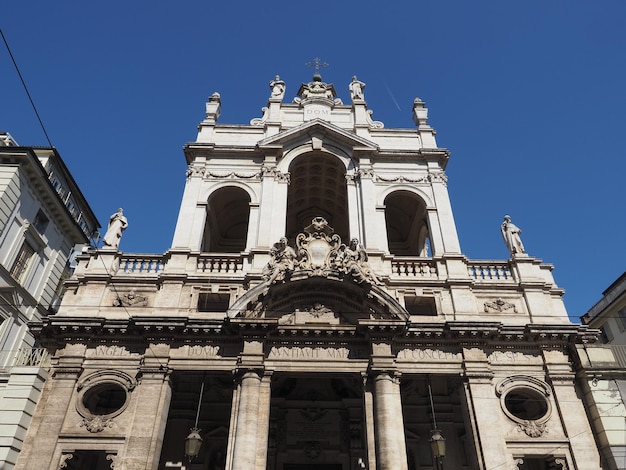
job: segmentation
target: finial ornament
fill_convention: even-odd
[[[316,58],[311,62],[308,62],[304,65],[311,67],[315,67],[313,79],[322,81],[321,80],[320,67],[327,67],[329,64],[321,61],[318,57],[314,57]]]

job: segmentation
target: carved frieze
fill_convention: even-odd
[[[377,181],[386,182],[392,182],[405,183],[403,182],[412,183],[429,183],[429,176],[424,176],[416,178],[411,178],[404,175],[386,176],[380,175],[376,175],[375,177]]]
[[[499,297],[492,301],[488,301],[484,302],[484,310],[486,313],[494,311],[500,312],[500,313],[508,311],[512,311],[512,313],[517,313],[517,309],[515,304],[506,301]]]
[[[249,172],[247,173],[231,171],[232,172],[226,172],[206,171],[204,175],[205,178],[218,179],[261,179],[261,172]]]
[[[518,424],[518,429],[522,431],[527,435],[534,438],[542,436],[547,431],[547,427],[545,423],[538,422],[533,420],[525,420]]]
[[[265,177],[274,177],[277,181],[281,182],[290,183],[290,173],[284,173],[279,170],[274,166],[266,166],[264,165],[261,169],[260,175],[261,179]]]
[[[440,172],[435,172],[429,173],[428,177],[430,182],[439,182],[445,184],[447,184],[448,178],[444,171],[438,171]]]
[[[136,293],[134,289],[129,292],[125,294],[119,296],[113,301],[113,306],[120,307],[144,307],[148,305],[148,301],[147,297]]]
[[[103,431],[104,429],[114,427],[114,422],[110,419],[105,419],[99,416],[95,416],[91,418],[83,418],[83,419],[80,425],[81,427],[85,427],[86,430],[92,433],[98,433]]]
[[[190,165],[187,169],[185,175],[186,173],[186,178],[188,179],[195,176],[202,177],[204,176],[205,171],[205,167],[201,166],[194,166]]]

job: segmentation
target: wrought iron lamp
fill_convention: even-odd
[[[446,446],[445,439],[438,428],[436,421],[434,406],[430,381],[428,378],[428,387],[433,423],[433,428],[431,431],[430,445],[432,454],[437,464],[438,468],[443,468],[443,462],[446,452]]]
[[[202,382],[196,417],[195,424],[190,430],[190,434],[186,437],[185,442],[185,454],[188,458],[190,462],[199,455],[203,440],[200,434],[201,429],[198,428],[198,423],[201,403],[203,395],[204,385],[204,381]]]

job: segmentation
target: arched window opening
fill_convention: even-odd
[[[426,207],[424,202],[417,196],[407,191],[397,191],[387,196],[385,200],[385,217],[389,251],[392,255],[430,257],[430,236],[428,227]]]
[[[250,208],[250,197],[243,189],[235,187],[228,187],[217,190],[210,196],[207,206],[207,215],[202,246],[202,251],[209,252],[232,253],[244,251],[246,247]]]
[[[314,217],[320,216],[325,218],[338,235],[344,240],[349,240],[349,229],[347,195],[347,189],[345,177],[345,167],[339,159],[331,156],[319,153],[309,153],[299,157],[292,162],[289,169],[291,179],[288,191],[287,206],[286,233],[287,238],[291,240],[305,227],[309,225]]]

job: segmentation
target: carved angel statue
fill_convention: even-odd
[[[349,85],[349,89],[351,96],[352,100],[359,99],[364,99],[363,89],[365,88],[365,83],[358,80],[356,76],[353,76],[350,84]]]
[[[355,281],[359,284],[365,282],[381,285],[382,283],[377,277],[367,262],[368,259],[366,251],[357,238],[352,238],[348,246],[342,244],[337,255],[337,261],[342,271],[354,277]]]
[[[501,226],[501,232],[504,239],[506,245],[509,251],[512,256],[525,254],[525,250],[520,236],[522,230],[512,223],[510,215],[506,215],[503,222]]]
[[[285,279],[287,273],[291,273],[295,269],[297,262],[297,255],[294,249],[288,245],[288,241],[286,237],[282,237],[279,242],[275,243],[270,252],[270,260],[263,270],[263,277],[269,285],[270,284]]]
[[[285,82],[280,79],[279,75],[276,75],[274,80],[270,81],[271,95],[272,98],[283,98],[285,91]]]

